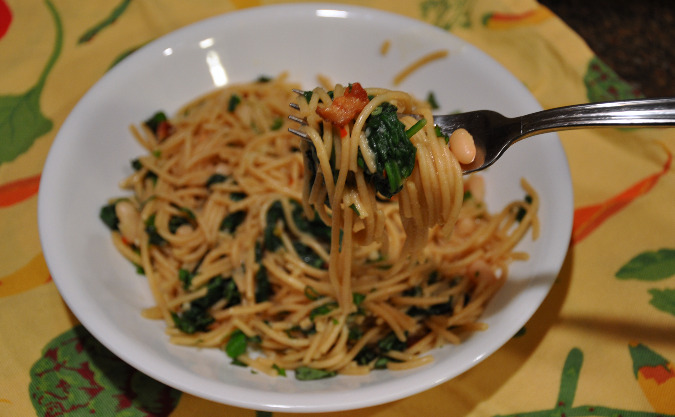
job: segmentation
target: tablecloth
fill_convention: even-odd
[[[413,397],[349,413],[358,416],[499,416],[675,416],[675,174],[671,166],[675,137],[674,129],[604,129],[559,133],[571,167],[575,200],[574,227],[564,265],[546,300],[520,332],[494,354],[462,375]],[[116,63],[146,43],[180,27],[214,15],[280,1],[248,0],[120,0],[100,1],[50,0],[0,0],[0,281],[0,416],[248,416],[273,414],[215,403],[178,391],[142,375],[114,356],[82,327],[61,298],[43,258],[37,227],[37,199],[43,163],[60,126],[82,95]],[[532,0],[367,0],[346,2],[390,11],[428,22],[467,40],[499,61],[528,88],[544,108],[578,103],[637,97],[641,95],[598,58],[578,36],[548,9]]]

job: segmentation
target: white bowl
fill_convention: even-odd
[[[432,90],[446,112],[489,108],[513,116],[540,110],[539,104],[518,80],[484,53],[452,35],[423,22],[388,13],[351,6],[324,4],[298,4],[249,9],[216,17],[189,26],[162,37],[129,56],[110,71],[81,99],[61,128],[45,164],[39,195],[39,228],[46,261],[63,298],[82,324],[107,348],[134,367],[171,387],[214,401],[258,410],[308,412],[345,410],[381,404],[423,391],[465,372],[499,348],[519,330],[539,306],[557,276],[567,250],[572,222],[573,200],[569,170],[563,149],[555,133],[516,143],[486,174],[488,204],[495,211],[509,201],[525,196],[519,184],[521,176],[529,180],[541,195],[541,236],[535,243],[528,237],[519,246],[531,254],[530,261],[513,264],[509,280],[490,303],[483,317],[490,329],[474,334],[463,344],[434,350],[434,364],[402,372],[378,371],[366,376],[344,376],[307,383],[290,378],[273,378],[231,365],[225,353],[171,345],[164,333],[163,322],[141,319],[139,311],[153,302],[145,281],[114,249],[108,231],[97,216],[100,208],[110,197],[120,195],[118,181],[130,173],[129,161],[143,152],[128,132],[128,125],[138,123],[158,109],[174,112],[184,103],[224,83],[249,82],[261,75],[277,75],[284,71],[308,89],[317,85],[316,74],[323,74],[340,83],[359,82],[366,86],[391,87],[395,74],[422,55],[441,49],[449,50],[449,55],[414,72],[399,88],[423,98]],[[380,46],[387,40],[392,44],[387,55],[380,54]]]

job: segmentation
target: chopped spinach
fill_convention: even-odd
[[[226,344],[225,351],[228,356],[233,359],[236,359],[247,351],[247,340],[248,338],[242,330],[236,329],[230,336],[228,343]]]
[[[255,276],[255,282],[256,286],[255,291],[255,299],[257,303],[266,301],[270,298],[273,293],[273,289],[270,282],[266,267],[261,264]]]
[[[155,134],[157,134],[159,127],[162,122],[167,122],[168,118],[165,112],[161,111],[158,111],[145,121],[144,124]]]
[[[143,167],[143,165],[140,159],[136,158],[131,161],[131,165],[135,172],[136,171],[140,171]]]
[[[186,218],[187,217],[174,215],[169,219],[168,228],[169,226],[169,231],[173,234],[175,234],[178,228],[182,226],[187,224],[191,224],[191,223],[190,219]]]
[[[231,213],[226,216],[221,223],[219,227],[219,230],[228,232],[233,234],[237,228],[241,225],[247,216],[247,212],[244,210],[239,210]]]
[[[276,117],[273,121],[272,125],[271,125],[270,129],[274,131],[279,130],[283,125],[284,120],[280,117]]]
[[[408,129],[406,131],[406,137],[411,138],[417,133],[425,126],[427,122],[426,119],[420,119],[412,126]]]
[[[290,200],[293,207],[292,214],[293,220],[299,230],[311,234],[315,237],[325,242],[329,242],[331,237],[331,227],[327,225],[319,218],[318,214],[315,213],[314,217],[311,221],[306,217],[302,206],[294,200]]]
[[[309,318],[313,321],[316,317],[322,315],[326,315],[337,308],[338,306],[337,302],[329,302],[325,304],[324,304],[313,309],[310,312]]]
[[[302,366],[295,369],[295,377],[296,379],[305,381],[310,380],[314,380],[328,378],[333,377],[337,375],[337,371],[330,371],[312,368],[306,366]]]
[[[352,294],[353,298],[353,302],[356,306],[360,306],[363,301],[365,300],[366,296],[366,295],[359,293],[355,292]]]
[[[313,249],[299,241],[293,241],[293,246],[299,257],[307,264],[315,268],[322,269],[326,269],[327,267],[326,263]]]
[[[106,205],[101,208],[99,213],[99,217],[107,227],[114,231],[119,231],[119,219],[116,213],[115,208],[117,201],[114,202]]]
[[[132,168],[136,171],[140,171],[144,166],[138,157],[137,159],[132,159],[131,164]],[[143,179],[151,179],[155,184],[158,178],[157,174],[152,171],[148,170],[145,175]]]
[[[191,285],[193,277],[194,279],[195,274],[194,274],[189,271],[185,269],[181,268],[178,272],[178,276],[179,280],[182,284],[183,289],[188,289]]]
[[[294,338],[302,336],[306,337],[316,333],[316,328],[314,324],[313,325],[305,329],[299,326],[300,325],[295,325],[289,329],[285,330],[285,332],[290,338]]]
[[[434,128],[436,135],[436,136],[444,139],[446,144],[450,143],[449,142],[449,136],[445,134],[441,131],[440,127],[436,125]]]
[[[286,377],[286,371],[285,369],[280,367],[276,364],[274,364],[273,363],[272,368],[276,370],[278,375],[281,376]]]
[[[192,334],[198,331],[205,331],[208,327],[211,324],[215,321],[212,316],[205,312],[195,309],[190,309],[179,315],[179,313],[171,312],[172,319],[177,328],[181,331],[188,334]]]
[[[414,306],[407,310],[406,314],[412,317],[419,316],[441,315],[445,315],[451,313],[454,309],[455,302],[452,296],[445,302],[432,305],[425,309],[420,307]]]
[[[393,331],[379,341],[377,344],[378,349],[382,352],[387,352],[391,350],[399,351],[403,351],[407,346],[405,341],[400,341]]]
[[[515,217],[516,221],[521,222],[525,215],[527,211],[524,207],[519,207]],[[525,202],[529,205],[531,204],[533,200],[532,195],[531,197],[529,194],[525,196]]]
[[[155,218],[156,214],[154,213],[148,217],[145,222],[145,232],[147,233],[149,240],[149,244],[158,246],[165,245],[167,242],[157,231],[155,224]]]
[[[280,238],[276,233],[276,228],[279,221],[284,219],[284,214],[281,202],[279,201],[275,201],[268,210],[266,214],[266,225],[264,231],[264,245],[266,249],[273,252],[282,246],[282,242]]]
[[[236,94],[232,94],[228,102],[228,107],[227,109],[229,113],[234,112],[236,108],[241,102],[241,98],[240,96]]]
[[[371,362],[375,360],[380,356],[374,347],[366,346],[356,355],[354,359],[357,364],[362,365],[366,365]]]
[[[225,182],[229,177],[225,175],[216,173],[212,175],[211,175],[205,184],[207,188],[215,184]]]
[[[391,358],[387,357],[380,357],[375,361],[374,365],[374,369],[386,369],[387,365],[388,361],[389,362],[395,361]]]
[[[309,103],[313,95],[313,91],[309,90],[311,91],[305,91],[304,90],[303,95],[306,100],[308,104]],[[333,92],[332,90],[327,92],[328,96],[332,99],[334,98],[334,90]]]
[[[229,196],[232,201],[240,201],[246,198],[247,196],[248,195],[244,192],[232,192]]]
[[[463,201],[467,201],[473,198],[472,192],[470,190],[466,190],[463,195]]]
[[[349,329],[348,340],[352,341],[356,341],[360,339],[363,335],[363,331],[361,328],[357,327],[350,327]]]
[[[403,182],[412,172],[415,162],[416,149],[406,134],[405,124],[398,120],[397,109],[393,104],[384,103],[373,111],[366,121],[365,129],[368,145],[375,156],[375,165],[376,172],[371,172],[366,168],[366,173],[376,190],[385,197],[390,198],[402,189]]]
[[[205,331],[208,327],[214,321],[213,317],[209,314],[208,309],[220,300],[225,299],[227,306],[238,305],[241,301],[241,297],[237,287],[232,278],[225,279],[221,275],[211,279],[207,285],[207,294],[191,302],[189,308],[181,313],[172,312],[172,317],[175,324],[179,329],[185,333],[191,334],[200,331]]]
[[[433,111],[434,110],[441,108],[440,107],[433,91],[430,91],[427,96],[427,101]]]
[[[306,286],[304,292],[305,296],[310,300],[314,301],[319,299],[323,297],[320,293],[317,292],[314,288],[310,286]]]

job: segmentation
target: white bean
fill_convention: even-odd
[[[472,135],[465,129],[461,128],[454,131],[449,138],[450,149],[457,159],[462,164],[468,164],[474,161],[476,154],[476,147]]]
[[[485,184],[483,176],[473,174],[465,182],[465,187],[466,191],[470,192],[471,196],[476,201],[480,202],[484,201],[485,195]]]
[[[479,286],[489,285],[498,279],[495,273],[491,267],[483,260],[480,259],[475,261],[469,266],[468,271],[470,277],[476,281]]]
[[[124,200],[118,202],[115,206],[115,212],[119,220],[118,228],[123,238],[129,242],[137,244],[140,240],[139,232],[142,228],[142,222],[139,213],[131,202]]]

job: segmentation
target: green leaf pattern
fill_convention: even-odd
[[[615,277],[621,280],[637,280],[649,282],[659,281],[675,277],[675,249],[665,248],[655,251],[646,251],[639,254],[632,258],[617,271]],[[652,288],[647,291],[652,297],[649,303],[657,309],[668,314],[675,316],[675,288],[669,288],[661,289],[657,288]]]
[[[44,0],[54,21],[55,27],[55,37],[53,50],[36,84],[24,93],[17,95],[6,95],[0,96],[0,164],[12,161],[29,149],[38,138],[52,130],[53,122],[43,114],[40,105],[41,96],[47,78],[61,53],[63,41],[63,28],[59,14],[50,0]]]

